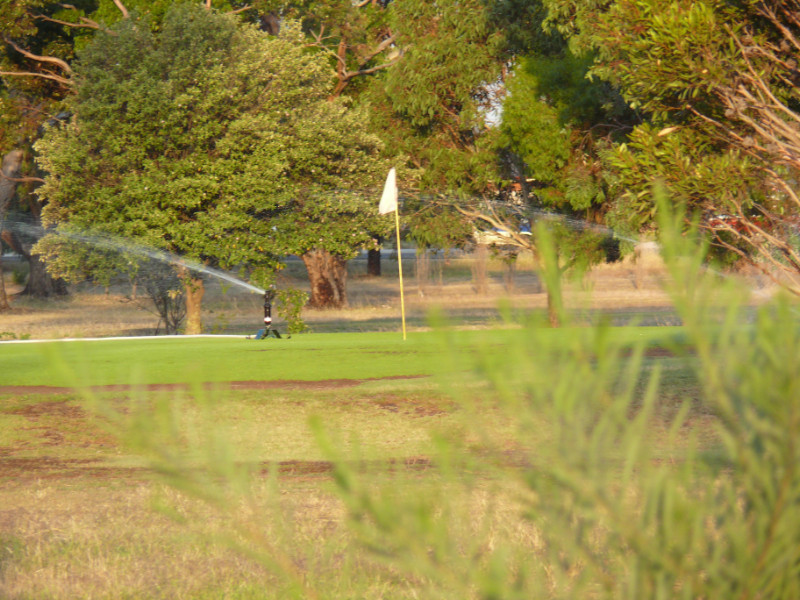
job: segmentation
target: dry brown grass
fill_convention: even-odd
[[[0,517],[4,555],[0,561],[0,598],[186,598],[243,597],[280,597],[281,579],[271,575],[258,562],[249,559],[226,544],[212,543],[215,538],[233,534],[226,516],[154,483],[140,481],[94,484],[80,480],[67,483],[60,481],[43,481],[32,486],[4,488],[0,493]],[[282,502],[293,506],[297,538],[287,552],[294,553],[303,547],[314,548],[312,540],[319,537],[320,530],[335,522],[341,524],[341,510],[335,499],[314,485],[284,486]],[[154,510],[155,502],[167,502],[177,515],[191,520],[184,524]],[[260,527],[262,535],[270,535],[271,520],[253,518],[249,525]]]
[[[429,281],[417,280],[414,259],[404,258],[406,312],[410,330],[428,327],[427,316],[432,309],[442,310],[455,322],[467,326],[493,325],[499,320],[498,305],[502,300],[517,310],[542,311],[546,305],[546,297],[529,257],[523,256],[518,259],[513,279],[509,280],[506,266],[498,258],[490,258],[488,265],[488,291],[482,294],[476,292],[472,271],[476,258],[469,253],[431,260]],[[7,265],[6,286],[12,297],[12,310],[0,314],[0,331],[22,337],[50,339],[55,338],[153,334],[158,321],[146,297],[131,298],[131,286],[126,282],[117,282],[107,290],[88,284],[72,285],[69,298],[50,301],[28,299],[16,295],[22,288],[11,279],[11,266]],[[665,271],[658,255],[648,254],[635,262],[631,256],[618,263],[597,265],[579,282],[566,282],[565,290],[566,305],[575,311],[608,312],[622,320],[669,311],[670,301],[663,289]],[[343,309],[325,310],[304,309],[303,318],[313,331],[372,330],[397,329],[400,306],[400,293],[396,259],[384,257],[382,277],[367,277],[364,260],[350,261],[348,286],[349,306]],[[259,296],[235,286],[223,285],[211,278],[204,301],[204,326],[208,333],[251,334],[260,326],[262,301]],[[279,285],[309,290],[302,263],[293,260],[279,276]],[[762,283],[753,279],[753,289],[763,295]],[[658,317],[653,317],[653,324],[661,323]]]

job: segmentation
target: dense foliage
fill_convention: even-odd
[[[363,116],[340,101],[327,101],[330,84],[324,62],[305,50],[299,29],[288,22],[279,37],[272,37],[218,13],[187,4],[169,10],[157,35],[133,19],[124,20],[110,33],[100,33],[76,63],[76,92],[68,101],[74,115],[67,125],[52,127],[37,147],[42,168],[51,175],[38,192],[47,202],[44,222],[57,230],[38,245],[43,254],[59,253],[59,233],[74,236],[88,233],[126,239],[197,262],[229,268],[243,263],[258,271],[263,284],[285,254],[319,250],[346,257],[372,239],[363,228],[379,229],[375,211],[363,197],[344,193],[334,199],[324,196],[331,190],[362,188],[380,179],[379,142],[357,126]],[[327,226],[324,236],[314,227],[324,222]]]
[[[669,193],[703,214],[707,232],[730,254],[758,263],[770,273],[800,274],[796,237],[800,198],[792,185],[800,168],[796,52],[800,44],[800,5],[799,1],[753,0],[736,3],[710,0],[498,0],[440,3],[417,0],[260,0],[251,4],[214,0],[212,7],[236,12],[236,18],[274,34],[289,17],[301,20],[302,41],[329,81],[326,98],[346,98],[365,112],[352,112],[351,129],[372,132],[381,138],[384,156],[399,169],[410,235],[421,244],[463,245],[485,200],[516,203],[508,228],[546,208],[606,225],[633,238],[657,228],[656,207],[649,199],[654,180],[662,182]],[[173,2],[110,1],[65,5],[36,0],[17,0],[0,8],[7,41],[1,101],[6,108],[0,133],[3,151],[29,143],[43,118],[37,101],[53,112],[78,81],[72,75],[74,54],[105,29],[135,13],[148,30],[159,32]],[[342,283],[334,275],[312,297],[344,302]],[[347,253],[318,258],[339,270]],[[297,143],[310,144],[305,157],[315,150],[313,133]],[[297,196],[304,207],[317,194],[317,190]],[[28,152],[23,172],[34,175]],[[343,223],[355,215],[342,205]],[[328,188],[320,198],[341,197]],[[370,239],[379,238],[379,225]]]
[[[627,1],[591,0],[543,0],[549,12],[545,23],[567,37],[570,48],[591,61],[589,75],[611,84],[642,118],[625,137],[602,152],[604,177],[609,184],[609,225],[635,233],[655,226],[655,208],[648,193],[655,180],[663,182],[670,194],[683,200],[706,217],[703,222],[718,246],[755,264],[787,284],[796,291],[800,265],[796,240],[800,202],[794,187],[800,165],[800,140],[796,133],[800,107],[795,57],[800,41],[800,3],[765,0],[734,3],[716,1],[642,0]]]

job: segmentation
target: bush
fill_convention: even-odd
[[[325,554],[331,562],[324,568],[298,569],[303,560],[273,538],[265,539],[258,552],[246,550],[287,579],[287,593],[295,597],[337,597],[335,588],[357,594],[344,573],[367,572],[390,597],[510,599],[549,598],[800,598],[800,476],[800,329],[790,301],[783,297],[754,311],[747,306],[748,291],[720,281],[704,267],[705,249],[678,232],[679,215],[662,219],[664,257],[672,276],[671,293],[685,324],[685,339],[673,342],[672,351],[694,370],[695,387],[676,405],[660,384],[660,369],[647,358],[644,343],[627,343],[608,326],[554,330],[536,325],[520,328],[507,346],[453,350],[454,378],[447,384],[463,415],[459,429],[435,434],[436,451],[426,472],[374,468],[327,424],[312,423],[321,448],[334,463],[333,479],[346,516],[350,546]],[[195,463],[172,462],[176,454],[158,449],[175,438],[178,408],[164,406],[165,423],[153,428],[150,408],[135,418],[137,443],[162,460],[160,470],[174,486],[231,511],[252,493],[246,469],[232,460],[212,422],[199,438],[210,457],[205,476]],[[710,420],[710,430],[696,426]]]
[[[15,285],[24,285],[27,279],[28,275],[27,269],[20,267],[13,269],[12,276],[12,280]]]
[[[286,320],[288,333],[291,334],[301,333],[308,330],[308,327],[302,318],[301,313],[309,298],[308,294],[301,290],[293,289],[281,289],[276,292],[276,296],[278,301],[277,312],[280,317]]]
[[[165,335],[174,335],[181,331],[183,322],[186,315],[186,304],[183,284],[173,266],[162,261],[145,259],[141,261],[135,275],[135,282],[143,287],[155,313],[159,318],[155,331],[157,336],[163,323]]]
[[[647,364],[642,343],[631,349],[617,342],[610,329],[601,325],[589,331],[567,330],[557,337],[538,327],[521,330],[513,346],[465,357],[479,381],[452,389],[466,414],[463,432],[440,441],[439,480],[376,483],[340,459],[336,479],[353,528],[363,546],[423,588],[425,597],[460,598],[800,598],[800,476],[800,330],[790,301],[783,297],[753,313],[746,303],[750,292],[720,281],[703,266],[704,249],[681,237],[675,222],[666,217],[662,224],[675,304],[686,324],[687,340],[673,349],[695,367],[699,397],[685,399],[677,408],[660,403],[658,370],[644,377]],[[706,418],[714,420],[712,441],[699,442],[693,423]],[[337,457],[336,444],[327,444],[330,454]]]

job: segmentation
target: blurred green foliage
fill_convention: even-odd
[[[431,431],[431,454],[415,464],[372,460],[369,435],[354,439],[316,417],[310,423],[321,451],[333,462],[332,480],[343,507],[351,544],[334,560],[342,574],[335,585],[326,582],[326,569],[298,567],[298,549],[279,536],[258,539],[250,524],[248,544],[238,547],[284,578],[286,597],[333,597],[350,580],[354,563],[380,576],[390,597],[463,598],[707,598],[748,597],[795,598],[800,592],[800,518],[796,509],[800,496],[798,431],[800,427],[800,332],[793,304],[783,295],[753,311],[748,306],[748,290],[720,279],[704,267],[707,246],[699,235],[683,235],[684,216],[659,199],[663,253],[672,277],[669,291],[685,325],[685,341],[664,347],[693,366],[698,385],[689,397],[659,394],[660,369],[647,359],[645,343],[625,339],[605,325],[560,330],[557,335],[537,322],[505,332],[503,344],[459,347],[459,332],[441,330],[441,343],[450,349],[441,380],[462,417],[456,427]],[[255,499],[253,472],[233,459],[231,441],[210,421],[184,433],[180,412],[163,402],[155,410],[139,410],[120,422],[130,439],[171,485],[218,508],[233,528]],[[186,463],[184,452],[193,442],[205,452]],[[274,491],[279,498],[280,480],[273,476]],[[544,253],[552,242],[541,240]]]

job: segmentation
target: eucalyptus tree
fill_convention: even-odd
[[[800,87],[797,76],[796,58],[800,42],[800,2],[767,0],[737,4],[710,1],[656,6],[662,13],[658,18],[626,4],[611,11],[596,34],[605,49],[604,60],[595,70],[598,75],[618,84],[628,100],[652,114],[651,123],[636,130],[626,148],[618,147],[610,158],[619,175],[626,214],[639,208],[633,195],[644,187],[641,175],[659,176],[675,194],[684,197],[694,209],[707,214],[703,223],[717,245],[750,263],[800,295],[800,199],[795,188],[800,172]],[[619,33],[644,27],[650,31],[647,37]]]
[[[681,199],[706,216],[703,223],[716,245],[762,269],[767,274],[785,283],[788,275],[791,289],[800,294],[800,254],[797,243],[800,202],[795,188],[800,166],[800,140],[796,132],[800,117],[796,57],[800,42],[800,2],[769,0],[735,3],[718,0],[686,1],[658,0],[542,0],[549,11],[546,23],[567,37],[572,48],[593,60],[589,73],[615,86],[628,104],[645,116],[622,143],[614,144],[605,155],[606,171],[614,202],[608,218],[612,226],[637,230],[654,227],[655,208],[650,190],[654,180],[662,181],[671,195]]]
[[[56,230],[40,242],[37,249],[46,256],[58,255],[78,235],[110,236],[168,252],[188,261],[226,268],[248,264],[252,277],[265,286],[286,253],[343,255],[366,243],[358,224],[349,221],[347,241],[325,237],[332,229],[321,227],[313,240],[305,234],[320,222],[336,223],[351,214],[353,207],[318,201],[321,193],[348,189],[356,180],[364,188],[378,181],[381,169],[378,141],[357,127],[364,117],[340,101],[328,101],[331,83],[325,62],[307,50],[297,24],[286,23],[277,37],[196,4],[171,7],[156,34],[135,18],[123,19],[110,33],[100,32],[74,63],[76,92],[67,102],[74,115],[69,123],[52,127],[37,145],[42,169],[48,174],[39,192],[45,201],[44,222]],[[182,272],[187,301],[187,332],[199,332],[203,283],[195,274]],[[372,216],[377,229],[380,223],[370,199],[349,195],[349,203],[358,205],[361,220]]]
[[[368,84],[370,77],[382,72],[397,62],[402,54],[396,43],[396,37],[390,19],[393,1],[388,0],[262,0],[256,6],[262,14],[275,15],[301,20],[308,39],[309,46],[324,54],[327,58],[336,81],[331,93],[332,98],[341,95],[358,96]]]

